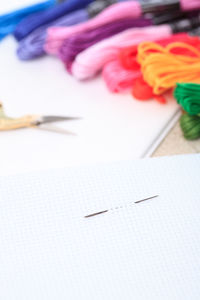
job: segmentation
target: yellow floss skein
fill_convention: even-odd
[[[196,48],[188,44],[179,42],[172,43],[165,47],[162,47],[161,45],[151,42],[144,42],[139,45],[138,50],[138,55],[137,59],[141,66],[141,70],[143,74],[144,80],[153,88],[153,92],[158,95],[162,94],[167,90],[174,87],[178,83],[190,82],[193,83],[200,83],[200,51]],[[193,56],[171,53],[176,49],[181,49],[183,53],[188,53],[188,49]]]

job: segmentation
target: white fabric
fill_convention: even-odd
[[[135,300],[198,300],[200,292],[200,273],[199,269],[200,261],[200,214],[199,185],[200,155],[153,159],[131,162],[110,164],[92,168],[75,168],[7,177],[0,177],[0,299],[7,300],[112,300]],[[83,216],[106,209],[110,209],[108,213],[87,219]],[[158,198],[137,204],[133,202],[154,195],[159,195]]]

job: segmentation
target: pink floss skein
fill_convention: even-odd
[[[181,8],[183,11],[187,11],[191,10],[200,9],[200,1],[198,0],[181,0],[180,3],[181,4]]]
[[[102,74],[104,80],[109,90],[113,93],[120,93],[127,92],[132,89],[133,85],[133,81],[140,76],[141,76],[141,72],[139,71],[128,70],[124,69],[118,59],[116,59],[106,64],[103,69]]]
[[[98,15],[92,19],[80,24],[68,27],[52,27],[48,29],[46,43],[44,47],[45,51],[50,54],[58,54],[58,51],[62,44],[65,39],[76,33],[79,33],[96,28],[97,27],[105,24],[109,22],[127,18],[136,18],[141,16],[141,7],[139,2],[133,1],[128,1],[126,2],[122,2],[111,5]]]
[[[120,49],[124,48],[124,47],[137,45],[144,41],[155,41],[155,40],[171,36],[172,32],[169,25],[162,25],[158,26],[150,26],[146,28],[137,28],[129,29],[125,31],[110,38],[104,40],[92,46],[79,54],[72,65],[71,72],[75,78],[81,80],[85,80],[93,77],[103,68],[105,64],[117,58],[119,54]]]

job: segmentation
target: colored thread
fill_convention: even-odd
[[[142,101],[146,101],[152,99],[152,98],[161,104],[165,104],[166,102],[166,100],[164,96],[159,96],[154,94],[153,91],[152,87],[149,86],[144,80],[142,76],[139,77],[135,79],[133,83],[132,94],[135,99]]]
[[[161,103],[166,103],[166,102],[165,98],[154,94],[152,88],[146,83],[142,77],[135,79],[132,88],[132,94],[136,99],[141,100],[148,100],[151,98]],[[133,46],[125,48],[120,51],[119,57],[121,64],[124,68],[125,69],[136,73],[137,75],[140,68],[140,66],[137,60],[138,46],[136,45],[137,46]],[[185,33],[178,33],[180,34],[175,34],[169,37],[164,39],[158,40],[155,42],[163,46],[165,46],[172,42],[176,42],[177,41],[182,42],[186,42],[191,45],[197,46],[199,43],[199,39],[194,37],[192,37]]]
[[[45,48],[48,53],[53,54],[57,54],[58,50],[62,44],[64,40],[73,34],[78,33],[95,28],[109,22],[111,22],[119,19],[132,17],[133,18],[139,18],[143,12],[150,12],[149,10],[145,11],[145,7],[149,6],[148,2],[143,1],[141,5],[138,1],[126,1],[120,3],[114,4],[109,8],[90,22],[86,22],[80,26],[76,26],[73,28],[53,28],[49,29],[47,42]],[[199,3],[193,1],[189,1],[193,3],[189,5],[185,2],[189,0],[181,0],[182,10],[190,10],[191,8],[195,9],[200,7]],[[156,8],[157,12],[161,10],[166,8],[171,3],[163,3],[163,0],[155,2],[154,9]],[[151,2],[149,7],[151,7],[153,2]],[[179,4],[175,3],[175,7]],[[185,27],[185,25],[180,25]],[[181,30],[184,31],[186,30]]]
[[[138,18],[141,14],[141,10],[139,2],[133,1],[123,2],[114,4],[107,8],[101,13],[94,18],[82,24],[76,25],[72,27],[64,27],[59,28],[53,27],[48,29],[48,35],[47,40],[45,46],[45,50],[50,54],[57,54],[59,49],[64,41],[64,40],[68,38],[74,34],[81,33],[85,31],[94,29],[107,23],[115,21],[122,19],[131,18]]]
[[[154,94],[153,95],[153,90],[144,80],[142,76],[139,77],[139,78],[134,81],[134,86],[132,90],[132,93],[133,97],[139,100],[148,100],[152,98]]]
[[[88,19],[96,13],[97,14],[106,7],[110,5],[110,0],[96,0],[89,5],[86,9],[81,9],[73,12],[62,17],[35,30],[19,43],[19,46],[17,52],[19,59],[24,60],[28,60],[42,56],[46,54],[44,50],[44,46],[47,34],[47,28],[51,26],[70,26],[87,21]]]
[[[26,37],[27,36],[32,32],[41,26],[42,26],[56,20],[57,19],[76,10],[84,8],[92,2],[94,1],[92,0],[68,0],[66,1],[48,9],[49,10],[43,12],[32,14],[31,16],[27,17],[19,23],[14,32],[14,34],[15,38],[19,41]]]
[[[187,82],[200,83],[200,53],[199,49],[188,44],[179,42],[169,44],[165,47],[163,47],[158,44],[150,42],[144,42],[139,45],[138,50],[138,60],[141,65],[141,70],[143,74],[144,79],[153,89],[154,94],[159,95],[172,88],[176,85],[177,82]]]
[[[141,18],[139,19],[128,19],[118,20],[101,26],[92,30],[82,33],[74,35],[70,38],[66,39],[59,50],[59,56],[63,62],[69,65],[73,62],[75,58],[79,53],[95,44],[100,41],[110,37],[127,29],[134,27],[142,27],[149,26],[152,24],[151,20]]]
[[[199,0],[189,0],[191,1],[186,0],[182,0],[180,1],[181,5],[181,9],[187,11],[191,10],[195,10],[200,9],[200,4]]]
[[[2,15],[0,15],[0,40],[4,38],[6,36],[10,34],[14,31],[16,27],[21,21],[21,20],[30,15],[37,12],[43,11],[47,9],[55,4],[56,0],[49,0],[30,6]]]
[[[134,46],[127,47],[122,49],[119,54],[119,58],[122,65],[125,69],[130,70],[138,70],[140,69],[140,65],[137,60],[138,50],[138,45],[134,45]],[[155,42],[162,46],[166,46],[170,43],[175,42],[181,42],[188,43],[192,45],[196,46],[198,42],[198,38],[194,38],[190,36],[186,33],[176,33],[178,34],[174,34],[169,37],[158,40]]]
[[[188,114],[183,114],[180,120],[180,125],[181,127],[185,138],[189,140],[194,140],[200,138],[200,117],[198,116],[192,116]]]
[[[105,65],[103,69],[102,75],[105,82],[109,90],[113,93],[120,93],[127,92],[132,87],[134,79],[141,75],[141,71],[136,72],[130,71],[132,70],[127,70],[122,67],[119,61],[120,60],[113,60]]]
[[[96,44],[82,52],[77,56],[72,66],[72,73],[77,79],[82,80],[88,79],[93,77],[103,68],[105,64],[117,58],[118,58],[119,52],[122,48],[135,44],[136,45],[145,40],[155,40],[159,39],[164,36],[170,36],[171,32],[169,26],[165,25],[159,26],[159,30],[155,30],[155,26],[150,26],[146,28],[137,28],[129,29],[110,38],[104,40]]]
[[[200,86],[199,84],[189,83],[178,83],[176,88],[174,92],[174,95],[177,100],[177,101],[187,113],[191,115],[195,115],[200,114]]]
[[[44,49],[45,40],[47,35],[47,29],[50,25],[48,24],[39,28],[34,31],[19,43],[19,45],[17,51],[18,58],[21,60],[30,60],[45,55],[46,53]],[[51,23],[51,25],[62,26],[69,26],[83,22],[87,20],[88,18],[88,14],[86,10],[85,9],[81,9],[71,13]]]

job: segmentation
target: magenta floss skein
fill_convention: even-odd
[[[71,65],[75,58],[79,53],[95,44],[103,39],[108,38],[127,29],[135,27],[143,27],[152,25],[152,21],[148,19],[143,18],[135,19],[127,19],[119,20],[112,22],[108,23],[97,28],[92,30],[77,34],[65,40],[63,44],[59,50],[59,56],[62,61],[67,65]]]

